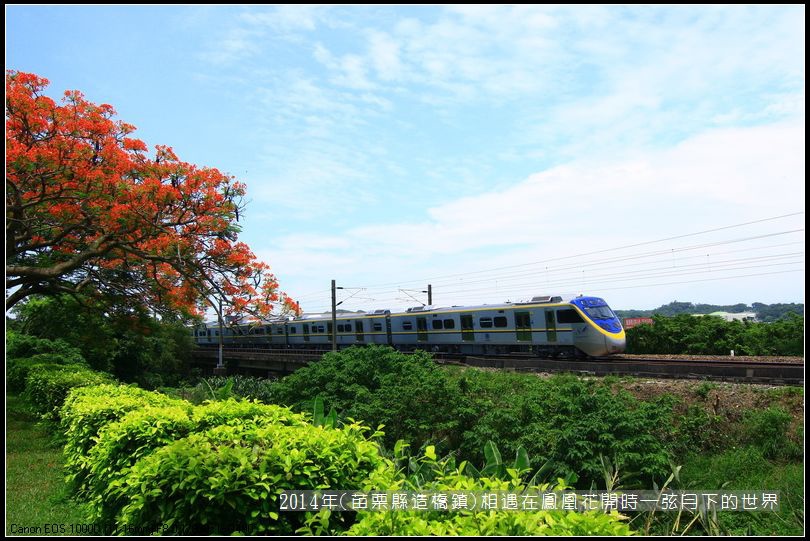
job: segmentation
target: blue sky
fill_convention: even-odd
[[[685,7],[580,7],[380,6],[376,7],[6,6],[6,67],[49,78],[51,96],[76,88],[93,101],[111,104],[147,145],[170,144],[183,160],[219,168],[247,183],[249,200],[242,238],[273,268],[285,289],[309,311],[328,307],[330,278],[348,288],[340,293],[347,309],[413,306],[428,282],[434,283],[434,304],[472,304],[518,300],[540,294],[597,294],[616,308],[650,308],[674,300],[713,303],[804,302],[805,55],[805,6]],[[649,242],[749,222],[756,223],[653,243]]]

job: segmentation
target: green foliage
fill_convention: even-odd
[[[361,419],[374,426],[385,425],[385,444],[390,447],[399,439],[405,439],[417,448],[428,442],[439,441],[453,434],[458,435],[458,422],[453,410],[452,398],[454,394],[441,368],[434,363],[429,354],[419,351],[411,355],[402,354],[388,347],[378,346],[354,347],[338,352],[325,354],[320,362],[309,364],[271,386],[273,402],[289,405],[299,411],[312,411],[316,397],[320,397],[326,405],[333,408],[345,418]]]
[[[9,359],[7,362],[6,379],[7,383],[7,390],[14,393],[18,393],[24,391],[27,379],[31,369],[36,366],[48,366],[52,368],[56,368],[61,366],[61,364],[50,359],[49,363],[40,357],[45,356],[51,357],[54,354],[40,354],[31,358],[17,359]]]
[[[357,522],[349,531],[349,535],[378,536],[407,535],[476,536],[564,535],[569,536],[602,535],[629,535],[633,533],[628,526],[614,510],[610,515],[597,512],[582,513],[557,511],[507,511],[467,510],[452,512],[431,509],[426,511],[358,511]],[[513,469],[505,479],[489,477],[471,477],[467,472],[468,464],[463,462],[457,466],[450,457],[438,461],[432,451],[417,459],[421,470],[426,470],[427,474],[416,483],[410,477],[401,489],[425,492],[488,492],[503,491],[521,493],[528,489],[547,491],[554,489],[559,490],[566,488],[565,484],[558,484],[555,488],[548,485],[525,485]],[[318,517],[312,517],[301,533],[324,534],[319,526]],[[493,463],[497,462],[495,446],[489,446],[489,456]]]
[[[324,416],[324,406],[323,401],[320,397],[316,397],[313,407],[313,415],[312,419],[315,426],[325,426],[331,428],[335,428],[337,425],[337,413],[335,409],[331,408],[328,414]]]
[[[92,498],[94,509],[93,518],[106,521],[114,519],[127,501],[122,498],[124,485],[132,467],[136,462],[160,448],[193,433],[224,425],[251,427],[265,426],[273,424],[292,426],[307,426],[306,416],[294,413],[283,407],[229,399],[225,401],[217,401],[194,407],[188,402],[177,401],[175,405],[148,406],[130,411],[118,420],[102,426],[98,433],[97,442],[88,452],[86,463],[88,468],[85,484]]]
[[[599,456],[609,457],[629,477],[634,474],[640,482],[663,476],[669,469],[670,454],[666,444],[672,424],[672,399],[665,397],[648,402],[639,401],[626,392],[571,376],[556,376],[544,379],[515,374],[469,371],[458,373],[468,391],[460,398],[468,403],[468,415],[459,456],[475,463],[481,462],[480,450],[491,440],[508,456],[516,456],[522,448],[553,475],[578,477],[584,487],[602,479],[602,463]]]
[[[697,317],[686,315],[672,317],[654,316],[654,325],[641,325],[627,330],[627,353],[635,353],[728,355],[731,349],[738,355],[803,355],[803,343],[804,339],[803,318],[791,313],[788,318],[771,323],[755,323],[735,321],[728,322],[718,317]]]
[[[757,315],[757,319],[762,322],[771,322],[789,318],[791,313],[800,316],[804,316],[804,305],[801,303],[778,303],[769,305],[764,303],[754,302],[751,306]]]
[[[281,490],[309,490],[321,488],[370,490],[395,487],[392,464],[380,455],[378,445],[364,436],[365,429],[354,423],[338,430],[308,425],[270,424],[262,427],[247,425],[221,426],[192,435],[161,448],[134,465],[126,482],[119,487],[120,497],[129,501],[119,518],[119,527],[167,527],[166,534],[179,529],[187,534],[293,534],[312,513],[278,513],[278,497]],[[342,531],[348,526],[349,517],[336,514],[322,518],[324,529],[330,533]]]
[[[301,411],[311,411],[317,398],[338,411],[342,417],[360,419],[373,426],[385,425],[386,435],[384,442],[389,449],[402,439],[417,449],[432,444],[442,452],[455,451],[459,459],[478,464],[485,462],[482,451],[490,440],[505,456],[514,457],[523,452],[546,464],[547,473],[562,477],[579,476],[584,486],[601,478],[600,454],[617,461],[624,472],[634,473],[646,479],[667,473],[670,456],[664,444],[671,421],[672,403],[666,399],[649,402],[638,401],[626,392],[613,392],[610,388],[566,376],[544,379],[518,374],[473,370],[453,371],[438,366],[425,354],[406,355],[383,347],[351,348],[323,358],[272,385],[273,394],[279,402],[289,404]],[[493,466],[492,473],[500,470]]]
[[[155,450],[185,436],[193,430],[194,426],[190,413],[191,405],[187,403],[174,406],[146,407],[128,412],[120,420],[106,424],[100,429],[96,444],[90,450],[86,460],[89,468],[85,482],[94,504],[94,513],[93,520],[113,520],[125,502],[116,497],[115,488],[128,475],[132,465]]]
[[[704,490],[744,490],[761,489],[780,492],[780,511],[773,513],[718,512],[716,535],[802,535],[804,531],[804,499],[805,489],[803,464],[777,464],[764,457],[761,449],[751,446],[739,448],[732,448],[719,453],[695,454],[685,462],[681,471],[681,482],[683,487]],[[703,533],[712,533],[702,520],[699,526]],[[697,530],[690,533],[702,533]]]
[[[755,410],[747,412],[744,420],[745,436],[747,442],[759,448],[765,457],[791,459],[802,457],[802,447],[789,437],[792,417],[789,413],[779,407],[771,407],[764,410]]]
[[[272,402],[272,392],[271,387],[274,380],[265,379],[241,375],[235,375],[227,377],[219,376],[208,377],[200,380],[196,386],[184,388],[174,391],[176,395],[197,404],[210,400],[222,399],[229,397],[257,400],[267,403]]]
[[[683,456],[688,454],[719,450],[725,448],[729,442],[725,420],[720,416],[711,414],[701,405],[694,404],[689,406],[686,411],[678,420],[677,429],[672,435],[672,448],[677,456]]]
[[[26,358],[41,354],[55,354],[68,360],[63,364],[70,364],[74,362],[83,362],[84,360],[79,349],[72,346],[63,340],[59,339],[52,340],[29,335],[12,330],[8,330],[6,334],[6,355],[10,358]]]
[[[76,365],[35,365],[30,368],[26,379],[25,392],[25,397],[31,403],[34,412],[38,413],[46,420],[58,424],[60,420],[59,412],[69,392],[74,388],[104,384],[113,381],[110,376]]]
[[[709,382],[702,382],[695,390],[695,394],[701,398],[705,400],[708,396],[711,391],[717,389],[717,384]]]
[[[120,419],[129,412],[149,406],[162,407],[176,406],[183,403],[157,393],[147,391],[131,386],[106,384],[78,388],[71,391],[61,409],[61,425],[66,437],[66,442],[64,447],[65,467],[69,484],[80,493],[84,493],[88,488],[86,480],[91,468],[89,457],[90,450],[97,443],[99,433],[105,425]]]
[[[27,377],[31,368],[37,365],[72,365],[88,367],[79,350],[60,340],[50,340],[22,334],[13,330],[9,330],[6,335],[7,343],[7,368],[6,373],[7,389],[12,392],[20,392],[24,390]]]
[[[148,388],[177,383],[185,370],[190,354],[192,339],[183,322],[159,321],[152,318],[149,314],[126,311],[120,313],[81,303],[70,295],[48,297],[31,297],[14,308],[21,331],[33,337],[53,339],[78,350],[90,366],[96,370],[109,371],[122,381],[133,382]]]
[[[276,405],[269,405],[251,401],[230,399],[225,401],[213,401],[200,406],[196,406],[192,411],[192,418],[197,432],[222,425],[241,424],[255,426],[262,426],[270,424],[280,424],[290,426],[309,426],[307,414],[294,413],[288,408]]]

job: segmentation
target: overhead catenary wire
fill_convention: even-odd
[[[804,214],[804,210],[771,217],[750,221],[669,237],[598,250],[530,262],[465,272],[448,274],[404,281],[367,285],[367,289],[388,286],[401,286],[405,284],[435,282],[444,278],[471,275],[527,266],[545,264],[549,262],[570,259],[603,253],[611,252],[696,236],[755,224],[787,218]],[[798,229],[794,231],[803,231],[803,229]],[[787,232],[775,233],[782,234]]]

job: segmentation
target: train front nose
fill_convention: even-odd
[[[605,342],[606,350],[608,354],[612,354],[623,353],[626,348],[626,341],[624,336],[617,338],[605,336]]]

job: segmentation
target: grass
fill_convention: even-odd
[[[37,424],[37,418],[27,410],[24,404],[17,396],[7,396],[6,450],[6,535],[79,535],[87,532],[86,509],[85,505],[72,500],[63,477],[61,447],[54,443],[53,435],[45,428]]]
[[[763,491],[780,491],[781,510],[775,513],[755,513],[727,512],[718,514],[722,532],[732,535],[802,535],[804,528],[804,481],[802,464],[794,462],[786,463],[765,458],[761,450],[753,446],[728,450],[712,456],[693,456],[683,464],[680,477],[683,486],[701,490],[715,490],[721,487],[725,490]]]

